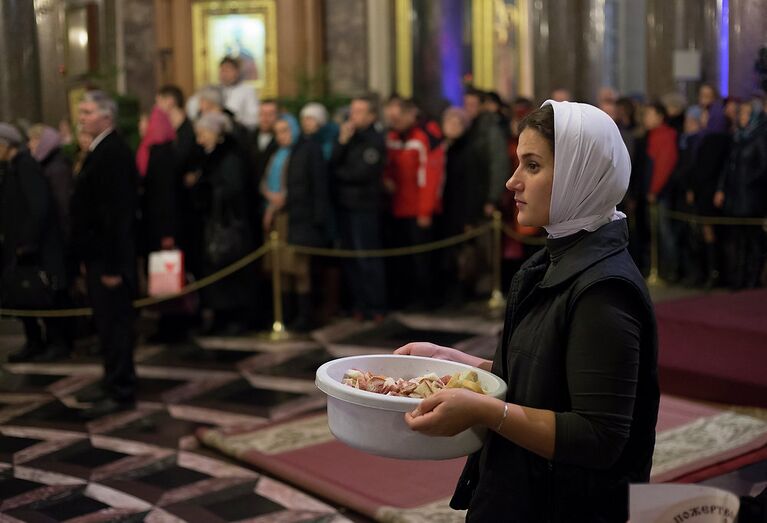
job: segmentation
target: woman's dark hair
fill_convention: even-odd
[[[718,89],[714,84],[706,82],[705,82],[701,84],[700,85],[698,89],[698,94],[703,88],[707,88],[711,90],[714,94],[716,100],[720,100],[720,94]]]
[[[662,103],[656,101],[649,104],[648,103],[647,108],[654,110],[657,114],[661,116],[664,121],[666,121],[668,117],[668,112],[666,108]]]
[[[552,105],[545,105],[534,111],[525,117],[519,125],[519,135],[526,129],[531,129],[536,131],[542,135],[549,143],[553,155],[555,148],[555,140],[554,111]]]
[[[634,127],[636,124],[636,107],[634,103],[630,98],[626,97],[620,97],[616,102],[617,107],[621,108],[624,112],[629,121],[628,122],[628,127]]]
[[[223,66],[224,64],[228,64],[232,66],[239,71],[241,66],[240,60],[237,58],[227,55],[220,61],[219,66]]]
[[[173,98],[175,104],[177,108],[183,109],[185,101],[183,93],[179,87],[175,85],[168,84],[163,86],[158,90],[158,94],[163,97]]]

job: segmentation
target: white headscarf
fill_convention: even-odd
[[[625,214],[617,211],[616,206],[623,198],[628,187],[631,168],[630,157],[616,124],[604,111],[587,104],[547,100],[543,105],[551,105],[554,111],[555,139],[555,158],[552,194],[550,208],[550,225],[545,226],[550,238],[566,237],[581,230],[594,231],[612,221],[626,218]]]
[[[305,105],[302,109],[300,113],[300,118],[309,117],[314,118],[319,126],[319,127],[323,127],[327,123],[328,119],[328,113],[326,108],[321,104],[316,102],[312,102]]]

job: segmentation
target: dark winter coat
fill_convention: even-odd
[[[49,153],[47,157],[40,162],[44,175],[49,183],[54,201],[59,225],[64,243],[67,244],[71,236],[71,213],[70,206],[74,187],[73,168],[70,159],[64,154],[62,150],[57,148]]]
[[[285,186],[287,193],[285,210],[288,214],[288,242],[295,245],[314,246],[324,246],[329,240],[329,201],[326,169],[320,146],[312,140],[302,136],[293,147],[285,171]]]
[[[674,205],[676,209],[686,209],[688,206],[686,202],[686,192],[690,190],[691,181],[694,176],[700,144],[702,139],[702,133],[697,133],[693,134],[682,134],[679,141],[679,157],[673,178],[675,184],[679,189]]]
[[[202,148],[196,143],[196,137],[193,125],[189,119],[185,119],[176,131],[175,150],[177,166],[177,170],[180,176],[188,172],[192,172],[199,169],[204,155]]]
[[[554,265],[547,247],[532,257],[512,279],[503,334],[491,370],[508,382],[507,402],[555,412],[557,438],[554,459],[546,459],[519,446],[491,431],[481,451],[469,458],[450,506],[469,509],[467,521],[497,521],[604,522],[625,521],[628,516],[628,483],[649,481],[659,397],[657,370],[657,341],[655,315],[644,281],[627,252],[628,232],[625,220],[616,220],[592,233],[581,233]],[[583,370],[570,382],[570,358],[584,359],[582,354],[569,354],[572,325],[569,319],[578,314],[581,297],[610,289],[611,301],[622,295],[621,304],[632,304],[631,324],[638,335],[631,340],[637,344],[636,365],[622,351],[629,347],[611,347],[599,338],[599,326],[590,330],[595,339],[578,341],[590,353],[580,364],[590,369],[593,360],[595,370]],[[609,397],[625,403],[624,395],[617,393],[618,382],[635,384],[632,412],[628,417],[593,405],[594,400],[603,406]],[[589,412],[574,414],[574,403],[582,404],[592,402]],[[606,369],[621,368],[621,375],[604,375]],[[560,438],[568,425],[570,438]],[[635,383],[627,369],[635,371]],[[615,317],[619,324],[626,316]]]
[[[477,158],[476,149],[472,147],[470,137],[464,135],[448,146],[445,156],[445,179],[442,198],[443,204],[442,222],[444,235],[450,236],[462,233],[467,225],[476,225],[484,219],[484,205],[487,201],[486,196],[486,189],[477,179],[476,172]]]
[[[719,187],[725,194],[724,213],[730,216],[739,217],[763,217],[767,211],[767,125],[763,125],[758,131],[742,139],[733,141],[727,165],[720,181]]]
[[[700,215],[717,215],[720,211],[714,207],[713,200],[721,174],[726,165],[731,139],[728,133],[705,133],[701,139],[694,167],[691,171],[688,188],[694,192],[695,210]]]
[[[507,139],[500,125],[499,115],[492,113],[481,113],[473,122],[466,133],[473,155],[476,160],[470,175],[478,185],[477,189],[484,195],[485,202],[499,205],[504,189],[504,185],[509,176],[509,158],[507,152]]]
[[[149,159],[147,166],[147,173],[143,180],[142,217],[142,227],[144,239],[144,248],[146,252],[156,251],[160,249],[162,237],[177,237],[179,224],[179,210],[178,205],[179,193],[176,148],[172,141],[167,143],[154,145],[150,148]]]
[[[244,256],[253,249],[248,207],[254,204],[244,190],[247,185],[247,169],[243,157],[236,144],[231,138],[227,138],[213,150],[203,161],[202,175],[195,189],[197,206],[203,217],[205,231],[209,231],[213,222],[222,220],[226,223],[236,223],[241,235],[241,252],[238,256]],[[250,302],[251,296],[252,271],[242,270],[207,288],[203,293],[204,305],[218,311],[246,306]],[[222,268],[213,263],[203,247],[202,275],[208,275]],[[204,232],[204,243],[211,241]]]
[[[386,148],[385,137],[371,125],[368,129],[356,132],[346,145],[335,144],[330,162],[331,184],[334,202],[340,209],[348,211],[376,212],[381,209],[383,201],[383,177],[386,161]]]
[[[279,148],[273,134],[267,146],[263,150],[259,148],[259,139],[261,132],[258,128],[250,135],[249,146],[250,158],[252,170],[252,186],[257,189],[260,185],[268,164],[272,156]]]
[[[62,241],[57,211],[50,187],[39,164],[26,150],[22,150],[7,164],[0,175],[0,271],[12,270],[15,265],[33,265],[42,269],[48,273],[54,290],[66,288],[66,274]]]
[[[194,129],[190,120],[186,119],[176,131],[176,172],[178,193],[179,219],[176,242],[184,252],[186,270],[198,277],[202,276],[202,243],[203,217],[196,205],[194,198],[196,192],[195,188],[188,188],[184,183],[184,178],[187,173],[200,171],[204,157],[204,151],[197,143]]]
[[[72,203],[73,233],[73,251],[82,262],[99,264],[103,269],[103,274],[134,278],[136,269],[136,251],[135,244],[138,198],[138,175],[134,155],[124,140],[116,131],[112,131],[87,156],[76,181]]]

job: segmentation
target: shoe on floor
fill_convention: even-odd
[[[80,403],[96,403],[104,400],[110,397],[101,387],[96,388],[96,389],[78,394],[75,396],[76,400]]]
[[[68,358],[70,354],[70,350],[66,347],[61,345],[52,345],[47,347],[44,351],[35,357],[34,361],[39,363],[52,362]]]
[[[80,412],[80,417],[87,420],[93,420],[101,417],[119,412],[135,409],[135,401],[117,401],[111,398],[106,398],[97,402],[91,407]]]

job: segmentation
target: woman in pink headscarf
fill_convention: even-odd
[[[176,204],[178,184],[175,175],[176,159],[174,141],[176,136],[175,131],[167,115],[157,107],[154,106],[137,152],[137,165],[142,181],[143,192],[142,213],[143,222],[142,226],[145,252],[174,248],[177,222]]]

